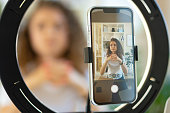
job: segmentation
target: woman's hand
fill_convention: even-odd
[[[108,61],[112,60],[112,56],[108,56],[110,57],[107,57],[106,61],[108,62]]]
[[[86,81],[84,76],[77,72],[73,67],[72,63],[70,61],[62,59],[60,60],[50,59],[50,61],[49,59],[47,63],[46,61],[43,65],[45,65],[46,69],[48,76],[47,74],[47,79],[51,82],[56,86],[67,85],[73,86],[79,93],[81,95],[86,98],[87,98],[88,92],[88,85]]]
[[[48,80],[54,84],[58,86],[59,85],[64,85],[69,83],[70,81],[69,77],[69,73],[70,73],[73,67],[72,67],[71,63],[67,60],[62,60],[64,59],[59,60],[53,59],[47,59],[49,60],[43,63],[43,64],[45,68],[44,68],[46,71],[46,75]]]
[[[118,56],[117,54],[113,54],[112,53],[111,58],[113,61],[118,61],[121,65],[122,61]]]

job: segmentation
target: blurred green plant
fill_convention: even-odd
[[[170,72],[167,73],[167,78],[166,76],[164,84],[159,94],[154,102],[149,108],[146,113],[163,113],[164,111],[165,105],[167,100],[170,96]]]

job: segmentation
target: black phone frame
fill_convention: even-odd
[[[136,46],[134,44],[134,22],[133,24],[134,20],[133,11],[129,8],[118,7],[114,8],[110,7],[93,7],[90,11],[90,26],[92,32],[92,29],[92,14],[93,10],[99,9],[103,9],[103,12],[106,13],[112,13],[114,11],[123,10],[127,10],[131,13],[131,17],[132,27],[131,25],[132,29],[132,41],[133,57],[133,64],[134,62],[133,66],[134,70],[133,69],[134,78],[135,82],[134,83],[135,88],[134,93],[135,97],[133,101],[135,101],[137,97],[137,95],[135,95],[137,91],[136,92],[137,88],[136,75],[135,71],[136,67],[135,65],[135,61],[137,61],[137,59],[135,59],[137,54],[134,53],[138,50],[135,49]],[[95,77],[94,73],[96,72],[92,71],[92,74],[94,74],[89,76],[93,76],[93,95],[94,97],[93,97],[95,104],[100,105],[115,104],[111,102],[108,102],[102,103],[96,102],[95,97],[94,90],[95,88],[94,83],[95,85],[94,81],[95,83],[94,79]],[[92,63],[92,67],[94,68],[94,63],[93,63],[94,58],[94,54],[92,53],[88,55],[92,56],[91,57],[91,61],[93,62],[88,62],[88,63]],[[91,47],[93,53],[94,50],[93,49],[93,43],[94,43],[92,39],[92,33],[91,31],[91,45],[90,49]],[[119,104],[128,103],[133,103],[131,102],[126,101],[122,101],[120,102],[119,103]],[[105,10],[107,11],[104,11]]]
[[[34,0],[9,0],[5,7],[1,16],[0,23],[0,53],[1,51],[0,60],[0,70],[1,80],[4,87],[7,93],[12,101],[21,112],[26,113],[39,113],[43,112],[48,113],[55,113],[45,106],[35,98],[31,92],[26,85],[21,75],[18,64],[17,60],[16,51],[16,38],[18,31],[19,26],[24,14],[33,1]],[[168,65],[169,57],[169,51],[168,34],[165,21],[159,8],[157,4],[154,0],[132,0],[142,13],[149,27],[150,32],[152,41],[152,51],[153,49],[152,57],[151,66],[146,80],[142,88],[138,93],[138,98],[133,104],[129,104],[125,106],[116,112],[113,111],[112,113],[142,113],[146,111],[156,98],[163,84],[166,74]],[[140,100],[143,96],[147,90],[150,85],[152,85],[152,87],[141,103]],[[150,9],[151,13],[147,12],[146,5]],[[88,103],[87,112],[90,112],[90,107]],[[139,103],[140,103],[135,109],[131,109],[134,106]],[[141,1],[145,2],[145,6],[142,2]],[[154,78],[154,82],[152,79],[150,78]]]

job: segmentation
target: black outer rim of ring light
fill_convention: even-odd
[[[0,53],[1,51],[0,58],[0,72],[2,83],[6,91],[10,98],[20,111],[24,113],[34,113],[43,112],[48,113],[53,112],[37,100],[30,91],[27,87],[23,80],[21,75],[19,69],[16,56],[16,38],[19,26],[22,18],[25,12],[30,5],[34,0],[9,0],[1,16],[0,25]],[[142,13],[148,25],[151,34],[153,54],[152,59],[150,70],[147,78],[142,88],[138,94],[138,98],[133,104],[129,104],[122,108],[118,113],[142,113],[146,111],[151,104],[155,99],[159,92],[164,80],[166,74],[168,63],[169,52],[168,35],[165,23],[160,10],[158,6],[154,0],[143,0],[150,9],[152,13],[150,15],[146,9],[146,7],[142,4],[141,0],[133,0],[133,1]],[[132,107],[138,103],[147,90],[150,85],[153,85],[150,91],[139,106],[138,106],[132,111]],[[157,80],[154,82],[150,80],[151,76]]]

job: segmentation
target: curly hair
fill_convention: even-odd
[[[110,44],[112,41],[116,42],[117,48],[116,54],[117,54],[119,58],[123,59],[124,51],[122,46],[120,42],[120,41],[115,38],[112,38],[107,47],[107,57],[109,57],[112,53],[112,51],[110,49]]]

